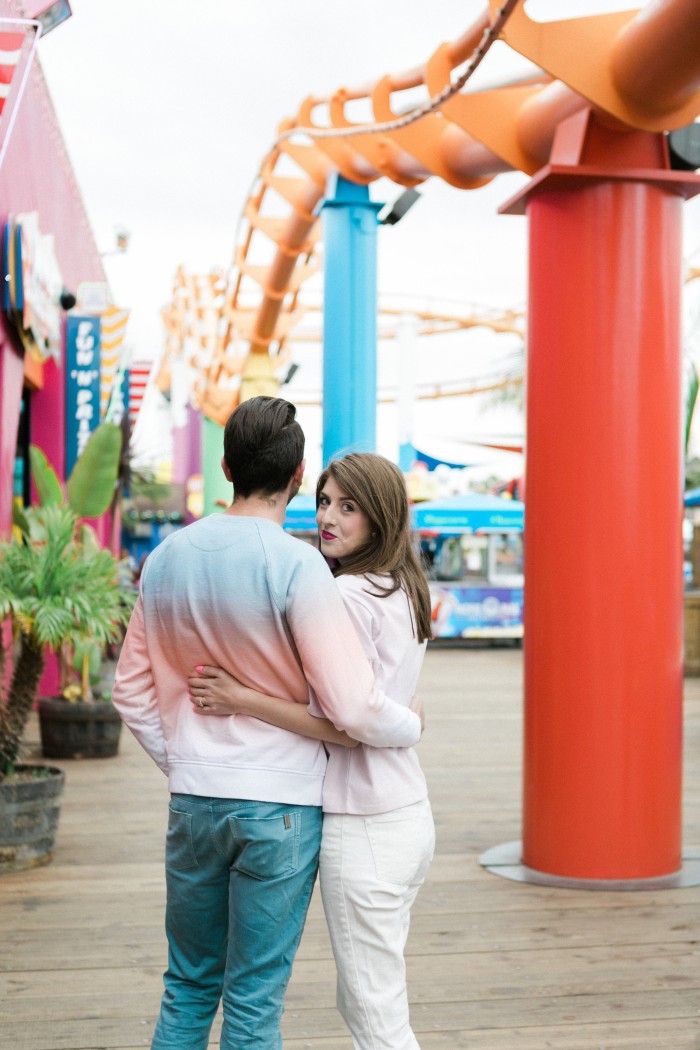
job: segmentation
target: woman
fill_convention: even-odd
[[[200,666],[188,684],[199,713],[252,715],[298,733],[326,740],[329,755],[323,795],[324,821],[320,865],[320,885],[338,973],[337,1004],[352,1033],[355,1050],[416,1050],[419,1045],[410,1027],[403,952],[408,932],[410,909],[428,869],[434,846],[434,830],[425,780],[412,748],[374,748],[353,742],[327,721],[310,713],[305,704],[264,696],[243,686],[221,669]],[[332,463],[320,476],[317,486],[317,519],[321,551],[329,560],[346,605],[374,671],[377,686],[394,700],[411,706],[430,632],[430,600],[427,582],[411,543],[407,494],[403,476],[395,465],[379,455],[354,453]]]

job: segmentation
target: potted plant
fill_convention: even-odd
[[[42,752],[45,758],[69,759],[114,757],[118,752],[122,723],[120,715],[111,702],[111,690],[105,689],[102,672],[104,648],[93,637],[86,639],[75,639],[64,644],[59,655],[59,666],[61,670],[61,694],[55,697],[39,696],[38,707]]]
[[[75,635],[64,641],[57,654],[60,672],[60,694],[54,697],[40,696],[38,702],[38,713],[43,757],[56,759],[105,758],[116,756],[118,749],[122,724],[120,715],[111,702],[111,690],[104,689],[101,671],[106,643],[119,640],[121,627],[128,618],[129,606],[125,595],[120,593],[120,607],[115,614],[118,618],[109,633],[93,632],[82,638]],[[114,563],[111,559],[109,589],[115,594]]]
[[[122,722],[111,702],[111,694],[100,690],[100,670],[106,644],[119,638],[119,626],[109,637],[93,632],[83,638],[77,634],[66,638],[57,651],[60,676],[59,695],[39,698],[38,710],[43,754],[48,758],[105,758],[117,754]],[[118,426],[106,422],[91,435],[66,485],[68,503],[78,518],[96,518],[112,504],[120,467],[123,434]],[[40,449],[31,446],[30,451],[32,474],[42,506],[60,505],[64,498],[60,482]],[[99,549],[95,535],[89,526],[81,524],[76,532],[76,540],[84,550]],[[129,594],[121,589],[121,604],[127,609]]]
[[[77,520],[69,505],[28,508],[24,513],[23,538],[0,543],[0,620],[11,619],[14,639],[13,667],[0,706],[0,812],[8,820],[16,815],[21,826],[25,797],[50,793],[52,811],[46,819],[35,816],[24,820],[25,830],[39,832],[28,842],[2,840],[9,829],[0,821],[0,868],[22,866],[23,862],[42,863],[38,858],[51,853],[46,847],[47,832],[54,830],[58,815],[59,771],[18,764],[21,742],[38,690],[47,650],[59,653],[67,644],[88,640],[103,643],[117,637],[130,612],[118,586],[116,560],[95,543],[78,537]],[[2,663],[4,672],[8,654],[3,648]]]
[[[12,540],[0,542],[0,623],[11,623],[13,639],[0,648],[0,872],[50,861],[63,788],[63,772],[52,767],[23,765],[20,750],[26,725],[35,701],[48,650],[63,655],[81,645],[85,650],[117,640],[129,616],[130,602],[119,584],[117,563],[109,551],[100,548],[92,529],[80,523],[74,504],[78,505],[86,516],[96,516],[105,510],[97,500],[80,497],[86,487],[94,497],[102,487],[97,480],[106,466],[104,435],[98,436],[88,455],[89,442],[68,483],[69,501],[65,502],[59,481],[39,450],[31,450],[41,505],[20,510],[15,514],[16,534]],[[75,474],[86,455],[87,459],[75,482]],[[95,449],[100,463],[94,464]]]

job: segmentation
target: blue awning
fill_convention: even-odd
[[[459,496],[415,504],[411,509],[414,529],[459,534],[487,529],[492,530],[522,529],[524,521],[524,503],[491,495],[474,493],[464,496]]]
[[[295,496],[288,505],[285,516],[283,527],[288,530],[299,531],[317,530],[316,519],[316,502],[315,495],[305,494]]]
[[[684,506],[689,507],[700,506],[700,486],[689,490],[684,493]]]
[[[416,529],[458,534],[464,532],[473,532],[485,529],[523,529],[524,503],[485,494],[470,494],[465,496],[453,497],[414,504],[411,509],[412,525]],[[302,531],[316,530],[316,503],[314,495],[307,494],[294,497],[288,506],[284,521],[284,529]]]
[[[463,469],[477,464],[474,462],[456,462],[442,458],[435,458],[416,448],[414,457],[415,461],[422,463],[427,467],[429,471],[435,470],[439,466],[446,466],[452,469]]]

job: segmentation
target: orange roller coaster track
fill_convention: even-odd
[[[331,171],[353,182],[367,184],[384,175],[403,186],[414,186],[435,175],[461,189],[477,188],[508,169],[533,174],[547,163],[555,131],[562,119],[591,106],[619,131],[669,131],[690,123],[700,110],[700,25],[696,0],[662,0],[643,9],[539,23],[525,13],[523,0],[510,0],[501,6],[494,0],[456,41],[440,45],[420,67],[355,88],[342,87],[327,97],[310,96],[278,127],[279,136],[263,161],[244,209],[230,273],[211,280],[210,306],[222,319],[199,354],[195,395],[197,406],[211,419],[222,424],[239,401],[258,393],[277,393],[281,370],[288,360],[288,336],[302,314],[300,290],[317,269],[318,209]],[[480,62],[496,37],[534,63],[542,72],[529,81],[476,92],[453,91],[461,65]],[[171,363],[183,350],[173,326],[178,309],[177,296],[168,311],[168,337],[158,379],[161,389],[168,386]],[[422,87],[431,101],[420,110],[401,117],[400,93]],[[363,99],[373,114],[373,123],[359,126],[350,124],[346,104]]]
[[[195,375],[205,374],[220,344],[220,334],[225,323],[225,279],[222,273],[215,270],[205,275],[190,275],[180,266],[175,278],[171,303],[161,311],[166,333],[166,356],[161,363],[159,380],[162,390],[171,387],[170,369],[174,361],[180,361]],[[525,335],[524,310],[487,308],[472,306],[460,313],[379,304],[379,341],[396,340],[400,323],[407,317],[413,322],[415,335],[421,337],[458,333],[480,328],[498,334],[511,334],[523,342]],[[296,344],[312,345],[321,343],[320,303],[298,302],[293,313],[286,315],[285,350],[276,354],[275,363],[281,368],[291,363],[291,350]],[[429,384],[415,393],[418,400],[462,396],[504,388],[513,382],[513,376],[504,372],[491,382],[469,379],[440,384]],[[247,353],[244,347],[236,351],[231,347],[228,356],[229,375],[242,374],[247,361]],[[294,395],[295,404],[320,404],[319,395]],[[396,395],[378,392],[378,403],[395,402]],[[255,310],[251,308],[244,313],[243,330],[255,318]]]

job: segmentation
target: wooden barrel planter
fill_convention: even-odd
[[[15,775],[0,783],[0,874],[47,864],[52,858],[63,795],[65,773],[54,767],[19,765],[15,767]]]
[[[80,702],[72,703],[60,698],[40,698],[38,710],[43,755],[48,758],[107,758],[117,755],[122,722],[119,714],[110,701],[99,700],[89,703]]]

